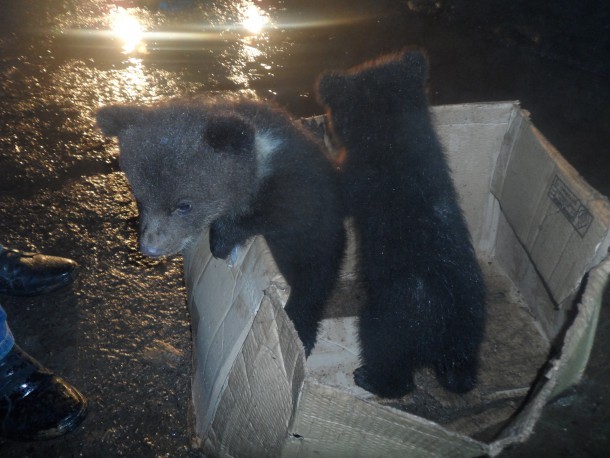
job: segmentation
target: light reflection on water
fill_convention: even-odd
[[[262,10],[251,2],[245,1],[242,4],[242,15],[241,23],[246,30],[254,34],[259,34],[269,22],[269,16]]]
[[[115,103],[151,103],[172,97],[211,92],[242,93],[267,98],[285,97],[290,94],[310,96],[294,87],[311,87],[314,78],[302,70],[316,61],[309,56],[320,55],[320,41],[311,41],[318,30],[351,20],[345,10],[328,10],[326,14],[313,7],[308,12],[293,16],[282,0],[192,0],[182,0],[176,4],[189,7],[169,11],[160,9],[158,1],[59,0],[52,5],[62,5],[56,14],[47,13],[53,0],[41,1],[40,13],[32,12],[33,22],[28,29],[15,34],[15,46],[11,47],[8,40],[0,43],[4,58],[0,65],[0,116],[6,127],[0,130],[0,159],[9,181],[0,184],[0,188],[9,189],[17,183],[46,183],[67,173],[77,175],[79,170],[94,171],[113,163],[111,150],[104,146],[106,141],[94,126],[94,113],[100,106]]]
[[[249,0],[231,1],[227,0],[189,1],[177,2],[178,8],[169,11],[150,7],[138,7],[138,5],[154,5],[158,6],[159,2],[125,1],[94,2],[90,0],[83,0],[81,4],[87,4],[85,18],[76,15],[59,21],[62,35],[71,40],[70,45],[81,50],[81,54],[89,52],[93,58],[114,59],[114,64],[129,65],[130,60],[125,60],[125,56],[140,58],[139,65],[150,68],[161,66],[173,70],[180,66],[185,73],[191,73],[191,80],[203,84],[206,90],[214,91],[225,90],[236,92],[251,89],[254,83],[261,80],[272,80],[281,62],[295,44],[291,34],[300,28],[313,29],[324,27],[328,28],[364,19],[343,14],[340,18],[327,16],[317,18],[309,16],[297,21],[286,16],[286,8],[282,1],[256,2]],[[128,71],[126,77],[131,78]]]
[[[173,51],[200,52],[213,51],[217,58],[219,64],[226,72],[225,78],[233,82],[240,89],[248,88],[251,80],[261,76],[272,69],[272,65],[265,61],[271,48],[266,47],[269,37],[268,33],[273,22],[269,14],[249,0],[237,2],[208,3],[203,16],[200,10],[189,10],[189,23],[174,24],[165,16],[158,12],[154,13],[146,9],[107,5],[99,11],[100,16],[97,21],[88,21],[88,28],[76,27],[68,22],[64,26],[62,33],[69,37],[86,40],[75,45],[94,50],[99,47],[113,48],[120,47],[122,53],[131,56],[143,56],[156,51],[162,52]],[[133,74],[141,70],[134,68],[132,72],[127,72],[125,76],[133,82]],[[122,63],[136,62],[141,66],[143,61],[130,59]],[[256,71],[252,71],[252,64],[261,62]]]
[[[123,8],[117,8],[111,18],[111,31],[122,43],[122,50],[127,54],[137,51],[141,53],[146,51],[143,39],[144,34],[143,27],[137,17],[133,15],[127,10]]]

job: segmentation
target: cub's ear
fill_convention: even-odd
[[[120,132],[137,123],[141,120],[145,110],[143,107],[128,105],[111,105],[100,108],[97,112],[96,117],[97,125],[106,136],[118,136]]]
[[[423,50],[415,48],[406,48],[401,52],[400,57],[401,62],[405,65],[408,70],[408,77],[423,83],[428,79],[428,60],[426,54]]]
[[[254,149],[255,135],[255,130],[252,124],[239,116],[231,114],[219,115],[209,118],[204,135],[204,140],[214,149],[220,152],[228,152],[237,154],[250,152]]]
[[[316,84],[316,91],[318,102],[322,105],[331,107],[345,91],[347,84],[347,78],[342,74],[335,72],[328,72],[320,75]]]

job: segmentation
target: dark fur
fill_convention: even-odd
[[[432,365],[441,384],[451,391],[462,393],[471,390],[477,382],[478,352],[483,337],[485,316],[485,292],[482,276],[459,204],[445,156],[432,124],[425,92],[427,60],[421,52],[415,50],[379,59],[346,72],[333,72],[323,75],[318,82],[318,99],[327,108],[334,135],[347,154],[342,166],[346,204],[353,217],[360,244],[360,271],[368,292],[368,301],[359,321],[362,366],[354,373],[357,385],[384,397],[399,397],[414,389],[413,372],[419,366]]]
[[[140,247],[145,254],[156,256],[173,254],[181,251],[210,225],[210,249],[215,257],[226,258],[233,247],[258,234],[264,235],[278,266],[292,289],[285,309],[294,323],[308,355],[313,348],[324,305],[337,278],[343,254],[345,238],[336,175],[321,146],[310,134],[290,120],[284,112],[267,104],[250,101],[200,101],[177,101],[153,107],[113,106],[102,108],[97,115],[98,124],[106,135],[118,136],[120,148],[120,165],[125,172],[140,207]]]

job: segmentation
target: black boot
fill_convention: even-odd
[[[60,436],[71,431],[77,427],[86,415],[87,401],[81,393],[51,372],[15,345],[11,351],[0,362],[0,436],[8,439],[26,441],[48,439]]]
[[[31,296],[50,292],[67,285],[73,281],[76,275],[77,263],[69,259],[41,254],[25,252],[4,248],[0,248],[0,293],[21,296]]]

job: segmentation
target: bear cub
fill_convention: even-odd
[[[218,258],[227,258],[233,248],[256,234],[264,236],[279,269],[292,289],[285,309],[292,320],[308,354],[313,348],[324,305],[337,279],[345,244],[345,237],[336,171],[324,153],[322,145],[301,126],[295,123],[280,109],[265,103],[248,100],[194,99],[172,101],[152,106],[114,105],[101,108],[97,114],[97,122],[104,134],[118,137],[120,151],[119,163],[129,182],[140,212],[139,244],[142,252],[150,256],[170,255],[181,252],[209,227],[209,241],[212,254]]]
[[[425,55],[418,50],[406,50],[399,54],[387,56],[344,72],[328,72],[319,78],[317,86],[318,101],[326,108],[334,141],[343,149],[341,168],[345,206],[353,217],[360,248],[359,272],[367,290],[367,301],[359,320],[362,365],[354,373],[355,382],[366,390],[383,397],[402,397],[414,388],[413,372],[420,366],[431,366],[444,387],[456,393],[465,393],[477,384],[478,354],[484,332],[485,314],[485,287],[443,150],[434,130],[425,91],[428,65]]]

